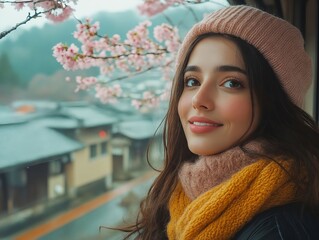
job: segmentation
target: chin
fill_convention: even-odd
[[[212,155],[216,154],[220,152],[222,152],[222,150],[216,150],[218,149],[214,150],[210,149],[209,150],[207,149],[203,149],[199,147],[200,148],[189,147],[190,151],[195,154],[197,155],[204,156]]]
[[[226,145],[221,145],[215,144],[217,145],[212,146],[212,144],[208,145],[197,143],[195,144],[188,144],[188,147],[191,152],[197,155],[204,156],[213,155],[221,153],[233,147],[233,145],[225,144]]]

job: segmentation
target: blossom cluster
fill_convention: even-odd
[[[158,106],[160,102],[160,97],[153,93],[149,91],[145,91],[143,94],[143,97],[140,99],[133,99],[132,102],[132,106],[139,110],[143,107],[152,108],[154,108]]]
[[[30,9],[44,14],[46,17],[48,19],[55,22],[59,22],[63,21],[68,18],[72,14],[73,10],[69,3],[76,4],[78,0],[16,0],[14,1],[0,1],[0,8],[4,8],[6,3],[7,4],[11,4],[18,11],[26,7]]]
[[[100,28],[99,22],[92,23],[90,19],[87,19],[83,22],[79,21],[73,34],[74,38],[80,41],[78,45],[72,43],[69,45],[61,43],[56,44],[53,48],[53,55],[60,64],[68,71],[72,70],[87,69],[94,67],[98,67],[101,77],[83,77],[79,76],[74,79],[77,85],[75,92],[86,90],[95,90],[95,96],[105,103],[113,102],[118,98],[122,97],[127,98],[128,94],[124,94],[120,86],[115,84],[113,80],[120,80],[157,68],[163,69],[162,79],[170,80],[172,75],[172,65],[180,45],[178,28],[169,24],[162,24],[153,28],[153,32],[150,31],[152,23],[149,21],[144,21],[134,28],[127,32],[125,37],[116,34],[112,36],[101,36],[98,32]],[[27,7],[35,12],[31,16],[29,12],[29,18],[20,25],[25,23],[32,18],[44,15],[49,19],[56,22],[63,21],[69,17],[74,10],[71,6],[77,4],[78,0],[0,0],[0,10],[6,6],[4,5],[12,4],[17,11]],[[193,3],[201,3],[209,0],[143,0],[143,3],[137,7],[141,14],[147,15],[149,17],[164,11],[169,7]],[[146,105],[152,107],[157,106],[162,99],[167,99],[169,95],[169,87],[163,90],[161,94],[149,91],[142,94],[141,98],[137,99],[134,94],[132,105],[139,109]],[[118,71],[125,74],[120,77],[113,77],[115,71],[118,75]],[[4,36],[16,28],[12,28],[12,30],[6,32],[0,37]],[[106,81],[101,81],[100,79],[109,79]],[[70,82],[70,77],[66,79]],[[168,86],[171,82],[167,81]]]
[[[180,4],[186,1],[184,0],[164,0],[166,1],[160,0],[144,0],[144,2],[137,7],[140,13],[149,17],[153,16],[164,11],[171,6],[175,4]]]
[[[150,31],[151,21],[143,21],[134,28],[127,32],[125,40],[116,34],[112,36],[100,36],[98,33],[100,26],[98,22],[92,23],[90,19],[86,20],[77,24],[76,30],[73,34],[74,38],[80,42],[80,47],[73,44],[69,45],[59,43],[53,47],[53,55],[60,64],[67,70],[71,70],[88,69],[94,67],[99,68],[101,77],[106,78],[111,77],[115,70],[119,70],[125,73],[129,76],[132,72],[144,72],[155,67],[161,67],[163,70],[163,76],[168,79],[170,74],[171,65],[180,44],[178,29],[168,24],[163,24],[155,27],[153,32]],[[93,89],[96,91],[95,96],[103,102],[114,102],[116,98],[121,97],[122,92],[119,86],[110,86],[106,83],[102,83],[93,77],[83,78],[78,77],[76,80],[77,86],[76,91],[82,90]],[[148,105],[153,106],[157,105],[161,97],[146,92],[140,100],[134,99],[131,103],[138,108],[142,105]]]
[[[96,92],[95,97],[99,99],[103,103],[113,103],[117,101],[117,97],[118,98],[122,96],[122,90],[120,85],[118,84],[116,84],[112,86],[103,86],[103,85],[99,83],[95,85],[95,90]]]
[[[164,42],[168,52],[176,52],[178,49],[180,45],[178,31],[179,30],[175,27],[170,26],[172,25],[166,24],[164,23],[154,28],[154,35],[155,39],[159,42]]]
[[[76,87],[75,92],[78,92],[80,90],[87,90],[90,86],[94,85],[98,82],[97,78],[93,77],[85,77],[77,76],[76,79],[77,85],[77,89]],[[69,81],[69,78],[65,79]]]

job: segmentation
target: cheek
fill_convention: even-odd
[[[221,104],[221,108],[223,116],[228,120],[234,123],[235,122],[249,125],[252,117],[252,111],[250,97],[249,99],[245,98],[239,98],[241,97],[235,98],[236,97],[226,100],[228,101],[223,101]]]
[[[192,105],[192,100],[190,96],[187,96],[187,94],[183,93],[180,98],[178,104],[178,113],[181,120],[186,117],[188,112]]]

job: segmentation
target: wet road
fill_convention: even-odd
[[[148,173],[143,176],[122,185],[118,188],[105,194],[100,197],[71,210],[20,235],[13,239],[20,240],[32,239],[49,240],[92,240],[99,239],[118,240],[123,239],[123,235],[120,232],[103,228],[99,231],[99,226],[115,227],[124,222],[128,222],[132,223],[135,219],[136,214],[140,201],[146,194],[150,186],[154,179],[154,174]]]

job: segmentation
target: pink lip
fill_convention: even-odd
[[[213,131],[222,126],[223,126],[223,124],[216,122],[213,121],[207,118],[203,117],[193,116],[195,117],[191,117],[188,122],[190,123],[190,130],[194,133],[200,134],[203,133],[207,133]],[[194,124],[194,122],[196,122],[199,124]]]

